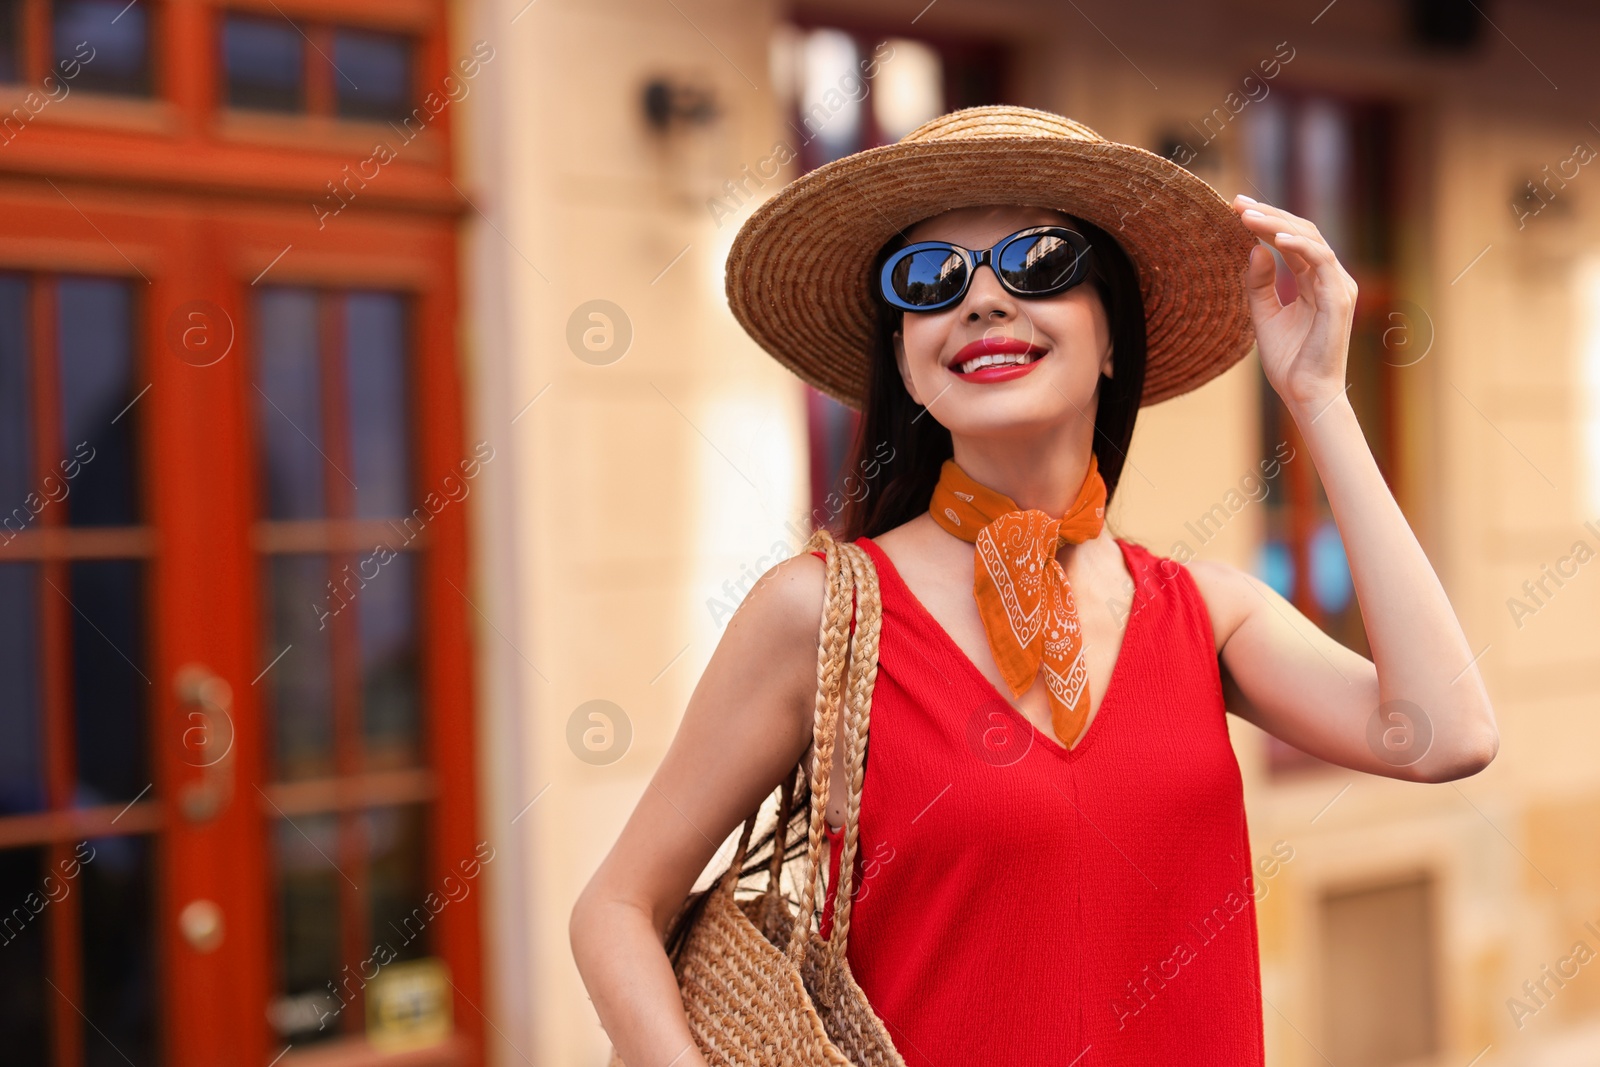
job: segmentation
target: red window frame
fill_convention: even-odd
[[[139,404],[145,525],[135,532],[40,529],[27,550],[62,559],[78,553],[146,558],[153,793],[118,818],[113,830],[156,837],[157,1031],[171,1067],[272,1063],[282,1050],[266,1020],[274,957],[268,803],[260,692],[262,599],[249,323],[251,286],[262,279],[336,288],[387,288],[408,291],[414,308],[415,396],[427,398],[427,416],[413,422],[414,484],[436,484],[468,454],[457,362],[457,224],[465,203],[450,181],[447,145],[453,116],[448,108],[385,172],[365,204],[320,226],[310,206],[345,164],[371,153],[373,124],[305,117],[303,139],[285,138],[283,124],[228,123],[216,97],[220,6],[161,4],[151,22],[154,96],[143,100],[74,93],[75,123],[29,122],[0,159],[9,182],[0,196],[0,270],[127,275],[139,288],[138,351],[151,387]],[[450,507],[431,521],[421,572],[424,728],[434,809],[426,882],[435,886],[486,837],[476,812],[466,505]],[[189,723],[172,684],[181,667],[202,663],[232,687],[233,797],[213,819],[191,820],[178,799],[206,773],[185,761],[177,740]],[[452,969],[454,1038],[406,1063],[481,1064],[484,1058],[481,892],[474,891],[436,915],[434,946]],[[448,66],[447,7],[436,0],[347,0],[334,6],[281,0],[249,7],[415,35],[417,68],[443,76]],[[0,842],[78,839],[105,831],[119,811],[79,810],[0,821]],[[175,314],[198,300],[233,341],[228,356],[201,368],[181,358],[170,333]],[[180,933],[179,913],[196,898],[216,901],[224,919],[220,944],[201,952]],[[47,24],[45,0],[25,0],[24,79],[36,85]],[[303,1054],[319,1063],[385,1063],[359,1041]],[[415,783],[376,782],[357,799],[372,801],[418,792]],[[81,1055],[64,1034],[53,1053],[58,1063],[76,1067]],[[70,739],[50,740],[53,783]],[[20,538],[0,560],[19,558]]]

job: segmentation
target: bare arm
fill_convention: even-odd
[[[1344,372],[1357,287],[1312,223],[1270,205],[1236,202],[1236,209],[1255,208],[1262,218],[1243,217],[1252,231],[1274,243],[1295,275],[1297,299],[1284,306],[1275,294],[1270,254],[1253,252],[1246,276],[1263,369],[1295,419],[1321,479],[1349,561],[1356,597],[1374,654],[1371,661],[1332,640],[1266,584],[1222,563],[1196,563],[1191,567],[1214,618],[1224,667],[1242,699],[1237,712],[1274,735],[1318,757],[1358,770],[1407,780],[1441,782],[1477,773],[1494,758],[1499,736],[1490,702],[1463,631],[1434,570],[1381,476],[1347,397]]]
[[[705,1062],[694,1045],[664,943],[666,928],[723,840],[782,781],[810,746],[816,686],[816,662],[825,583],[825,563],[806,552],[771,568],[751,590],[730,622],[692,695],[675,738],[618,839],[577,900],[568,927],[574,958],[602,1024],[627,1067],[701,1067]]]

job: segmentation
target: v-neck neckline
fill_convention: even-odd
[[[1110,702],[1119,692],[1118,683],[1124,671],[1130,639],[1134,636],[1136,621],[1141,613],[1143,594],[1129,544],[1118,538],[1114,538],[1135,588],[1128,618],[1104,695],[1082,738],[1076,746],[1069,748],[1052,736],[1046,734],[1014,705],[1011,699],[991,681],[910,588],[887,553],[869,537],[864,536],[859,539],[868,546],[879,566],[880,572],[886,571],[927,626],[963,666],[966,672],[1006,708],[1018,722],[1031,729],[1034,744],[1044,746],[1069,763],[1081,757],[1102,731],[1101,725]]]

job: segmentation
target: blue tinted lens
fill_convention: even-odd
[[[1078,274],[1080,254],[1078,248],[1063,230],[1053,230],[1020,238],[1007,245],[1000,256],[999,271],[1003,281],[1020,293],[1048,293],[1066,286]]]
[[[900,258],[891,269],[889,279],[892,290],[900,299],[919,307],[934,306],[955,298],[962,290],[967,277],[966,263],[962,256],[951,248],[916,250]]]

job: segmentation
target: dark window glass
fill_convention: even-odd
[[[45,850],[37,848],[0,850],[0,1033],[3,1037],[5,1062],[21,1064],[44,1064],[48,1061],[46,994],[54,995],[45,983],[45,913],[51,887],[45,885]]]
[[[68,589],[59,591],[70,599],[72,676],[78,780],[78,803],[85,806],[135,800],[150,784],[146,719],[150,686],[144,652],[142,564],[129,560],[81,560],[70,563]],[[61,595],[46,588],[47,595]]]
[[[41,714],[38,674],[39,663],[37,634],[39,614],[37,569],[32,564],[0,564],[0,678],[7,680],[0,687],[0,816],[42,810],[45,801],[42,777]],[[0,908],[11,898],[0,897]]]
[[[0,0],[0,82],[19,82],[21,71],[20,30],[21,0]]]
[[[54,56],[57,71],[63,69],[60,64],[77,62],[81,68],[73,86],[87,91],[124,95],[149,95],[151,91],[149,0],[56,0],[52,7]]]
[[[257,391],[266,516],[272,519],[312,519],[325,515],[324,470],[330,463],[324,451],[318,333],[318,300],[311,289],[269,288],[257,298],[258,346]]]
[[[83,982],[82,1033],[85,1067],[124,1067],[128,1062],[142,1064],[155,1062],[155,947],[153,934],[152,847],[146,838],[127,836],[97,839],[76,845],[72,858],[81,861]]]
[[[280,1037],[299,1046],[335,1036],[359,1008],[348,1003],[359,990],[361,980],[353,968],[341,975],[340,944],[340,887],[342,875],[333,863],[338,854],[338,824],[335,815],[300,815],[278,821],[275,830],[282,981],[281,994],[268,1013]],[[346,977],[352,989],[334,984]]]
[[[417,764],[419,752],[419,733],[418,650],[416,588],[417,556],[400,552],[378,567],[376,556],[361,564],[361,576],[377,571],[361,590],[357,606],[363,691],[363,729],[369,770]]]
[[[270,593],[269,645],[263,650],[262,667],[273,664],[262,683],[270,685],[271,720],[275,730],[276,778],[297,779],[330,774],[334,771],[333,724],[333,691],[330,636],[334,619],[353,595],[354,581],[334,592],[329,586],[328,559],[319,555],[279,555],[267,559],[267,580]]]
[[[365,947],[370,953],[383,943],[393,951],[395,960],[403,961],[429,955],[435,936],[432,929],[433,911],[426,906],[424,835],[425,817],[421,805],[373,809],[363,812],[360,824],[370,862],[366,879],[370,883],[369,930]]]
[[[0,543],[8,540],[30,524],[33,513],[26,500],[28,493],[34,491],[31,438],[33,432],[29,364],[28,283],[23,277],[0,275]]]
[[[133,402],[147,383],[134,381],[134,332],[133,297],[129,283],[118,279],[62,278],[57,287],[62,419],[62,461],[78,463],[73,472],[67,504],[70,523],[75,526],[127,525],[139,522],[134,428],[139,420],[139,405]]]
[[[335,31],[333,61],[336,68],[337,94],[337,113],[340,117],[382,120],[398,118],[411,110],[411,41],[404,36],[372,31],[340,28]]]
[[[227,104],[232,107],[288,112],[305,110],[304,71],[305,39],[295,25],[285,18],[230,14],[225,17],[223,31],[223,50]]]
[[[408,402],[404,299],[393,293],[351,293],[345,301],[345,339],[349,409],[349,436],[356,493],[356,514],[360,517],[395,517],[408,511]]]

